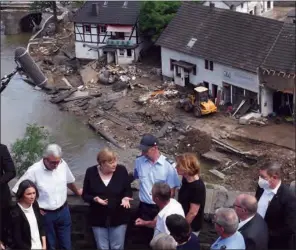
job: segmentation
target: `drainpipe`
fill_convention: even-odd
[[[258,87],[257,102],[258,106],[259,104],[259,109],[260,113],[262,113],[261,100],[262,100],[261,95],[262,95],[262,91],[261,80],[259,67],[257,67],[256,72],[257,70],[257,75]]]

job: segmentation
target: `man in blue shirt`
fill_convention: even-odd
[[[234,209],[228,208],[220,208],[216,210],[215,215],[214,221],[215,225],[215,229],[217,233],[220,237],[212,244],[211,249],[212,250],[221,250],[238,249],[242,250],[246,249],[244,239],[241,233],[237,231],[239,223],[239,220],[237,215]]]
[[[156,137],[150,134],[146,134],[142,137],[139,148],[142,150],[142,155],[136,159],[135,164],[134,174],[134,178],[139,180],[140,187],[139,188],[139,195],[140,203],[138,213],[138,217],[146,221],[150,221],[154,219],[157,215],[159,211],[158,208],[152,199],[152,194],[151,194],[153,185],[158,182],[165,182],[170,186],[171,190],[171,196],[174,197],[175,195],[175,189],[180,186],[180,180],[177,173],[172,161],[167,158],[161,154],[158,147],[159,143]],[[153,229],[147,228],[141,228],[146,231],[141,234],[145,236],[145,242],[149,243],[153,235]]]

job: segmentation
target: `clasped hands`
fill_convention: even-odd
[[[133,200],[132,198],[128,197],[124,197],[121,201],[121,206],[123,206],[125,208],[130,208],[130,201]],[[93,199],[93,200],[98,203],[104,206],[107,206],[108,204],[108,199],[106,199],[104,200],[97,196]]]

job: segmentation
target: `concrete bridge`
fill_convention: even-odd
[[[1,0],[0,5],[1,17],[1,21],[4,27],[4,34],[9,35],[17,34],[21,32],[28,32],[33,30],[34,26],[39,26],[42,20],[42,13],[38,12],[31,12],[31,3],[34,1],[11,1]]]

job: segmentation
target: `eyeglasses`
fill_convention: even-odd
[[[233,205],[231,208],[233,208],[237,207],[242,209],[244,208],[238,205],[234,204]]]

